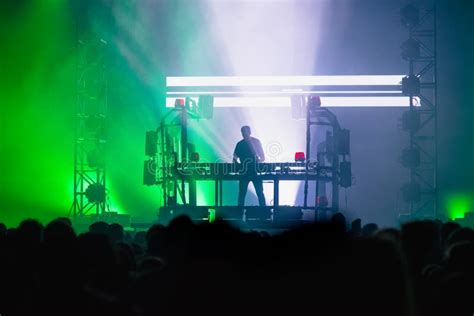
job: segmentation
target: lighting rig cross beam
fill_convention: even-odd
[[[403,93],[402,79],[406,76],[400,75],[362,75],[358,76],[242,76],[166,77],[166,107],[174,107],[177,99],[187,97],[195,101],[201,96],[211,94],[214,98],[214,107],[291,107],[295,96],[317,95],[324,98],[323,107],[408,107],[410,97]],[[418,105],[420,100],[414,97],[414,106]]]

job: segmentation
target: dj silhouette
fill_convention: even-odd
[[[234,162],[240,162],[242,165],[242,177],[239,182],[239,187],[238,206],[244,206],[246,193],[247,193],[249,181],[252,181],[257,195],[260,207],[266,205],[265,197],[263,191],[263,184],[262,180],[258,178],[257,163],[265,161],[265,155],[260,140],[251,136],[251,130],[249,126],[242,126],[241,131],[243,139],[237,143],[234,151],[233,158]]]

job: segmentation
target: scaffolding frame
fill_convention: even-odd
[[[84,216],[93,210],[97,216],[109,210],[107,199],[106,180],[106,154],[107,136],[106,132],[107,124],[107,95],[108,85],[106,63],[106,50],[107,42],[102,38],[95,36],[85,37],[77,40],[76,87],[75,127],[74,182],[73,195],[74,199],[71,211],[74,216]],[[101,196],[97,201],[88,199],[88,190],[95,189],[95,193]]]
[[[438,218],[438,194],[437,190],[438,148],[437,86],[437,43],[436,38],[437,34],[436,3],[429,7],[419,7],[419,23],[407,26],[408,30],[409,40],[419,44],[419,53],[406,58],[409,64],[409,77],[419,79],[419,93],[409,92],[409,117],[420,117],[417,128],[406,129],[409,136],[409,144],[407,149],[419,152],[419,164],[408,165],[409,174],[409,184],[415,185],[410,188],[419,188],[419,198],[408,199],[408,214],[400,212],[400,216],[407,215],[413,219]]]

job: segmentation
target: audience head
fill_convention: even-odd
[[[351,231],[352,236],[360,236],[362,232],[362,223],[361,219],[357,218],[351,222],[351,228],[350,233]]]
[[[374,234],[378,229],[378,225],[374,223],[367,223],[369,224],[365,224],[362,228],[362,235],[365,237],[372,237]]]
[[[75,233],[72,227],[68,222],[61,219],[56,219],[47,224],[44,230],[44,240],[46,243],[53,242],[63,242],[68,241],[75,240]]]
[[[420,221],[403,224],[401,231],[401,238],[402,246],[404,250],[412,268],[417,273],[421,273],[424,266],[431,262],[438,262],[441,256],[440,238],[439,231],[439,226],[433,221],[426,220],[424,221]]]
[[[108,235],[113,243],[120,242],[124,240],[125,233],[124,232],[123,226],[117,223],[115,223],[108,226]]]
[[[14,232],[14,238],[18,244],[18,247],[23,248],[28,253],[33,254],[32,251],[34,251],[39,247],[43,237],[43,225],[35,220],[29,219],[20,223],[20,224]]]
[[[400,231],[394,228],[387,228],[379,230],[378,230],[374,233],[374,237],[379,239],[389,241],[397,245],[399,245],[401,241],[401,236]]]
[[[43,226],[35,220],[25,220],[15,229],[8,230],[0,224],[0,236],[6,236],[0,247],[8,246],[13,255],[1,263],[8,267],[2,271],[10,297],[24,293],[35,294],[42,302],[40,314],[55,314],[52,310],[58,302],[74,308],[71,313],[81,314],[85,310],[103,311],[114,305],[114,315],[130,315],[130,308],[134,307],[140,315],[185,315],[192,309],[213,314],[241,315],[251,309],[255,313],[304,313],[306,306],[300,303],[318,297],[319,301],[315,312],[335,314],[378,315],[382,309],[385,315],[412,315],[413,300],[419,302],[420,314],[436,316],[450,309],[437,295],[452,297],[465,294],[474,280],[474,230],[467,228],[460,228],[458,224],[423,221],[404,224],[400,230],[392,228],[379,229],[375,222],[361,226],[361,219],[353,220],[350,231],[346,231],[346,217],[338,212],[327,222],[297,227],[279,234],[259,230],[241,231],[221,220],[204,224],[195,224],[188,216],[177,216],[166,226],[158,224],[151,226],[146,232],[126,233],[121,225],[98,222],[90,225],[88,233],[76,236],[69,219],[59,218]],[[205,303],[209,293],[213,293],[215,303],[210,306]],[[233,305],[242,292],[246,292],[246,298]],[[459,305],[459,311],[468,309],[468,303]],[[441,244],[446,251],[444,259],[440,256]],[[370,285],[361,291],[361,285]],[[426,302],[434,306],[432,311]]]
[[[331,217],[331,222],[335,224],[339,225],[345,228],[346,226],[346,220],[345,216],[341,213],[339,212],[335,214]]]
[[[159,257],[164,257],[165,245],[165,238],[166,230],[165,226],[159,224],[155,224],[149,228],[146,234],[147,252],[150,256],[151,255]]]
[[[106,235],[108,234],[108,230],[109,226],[106,222],[100,221],[96,222],[95,222],[89,226],[89,233]]]

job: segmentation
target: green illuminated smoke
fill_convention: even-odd
[[[2,25],[0,32],[2,40],[2,57],[0,61],[1,108],[0,191],[0,221],[13,226],[26,217],[31,217],[46,220],[56,216],[66,216],[70,205],[72,190],[72,174],[73,144],[72,139],[73,113],[75,78],[74,33],[65,1],[19,1],[18,4],[12,1],[5,1],[0,9]]]
[[[460,218],[464,218],[465,213],[474,211],[474,194],[464,193],[454,193],[446,196],[445,205],[450,219]]]

